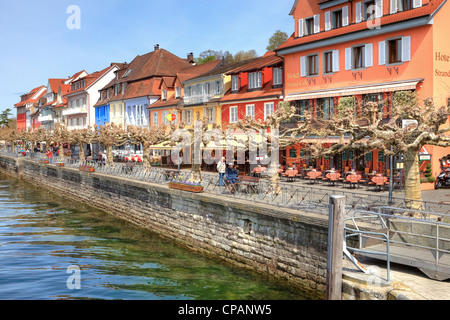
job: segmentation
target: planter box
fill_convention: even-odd
[[[94,172],[95,170],[94,168],[86,167],[79,167],[79,169],[78,167],[79,171],[90,172]]]
[[[181,190],[191,192],[199,193],[204,191],[203,186],[193,186],[180,183],[169,182],[169,188]]]
[[[63,167],[64,167],[64,163],[56,163],[56,166]]]
[[[44,164],[48,164],[49,162],[49,160],[39,160],[40,163]]]
[[[182,190],[183,185],[179,183],[177,183],[169,182],[169,188]]]
[[[190,192],[200,193],[204,191],[203,188],[203,186],[193,186],[187,185],[183,185],[182,184],[183,188],[182,190]]]

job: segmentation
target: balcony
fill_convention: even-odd
[[[87,109],[85,105],[84,106],[78,107],[71,107],[63,111],[62,114],[64,116],[68,116],[78,114],[85,114],[87,113]]]
[[[49,114],[50,115],[43,115],[38,117],[38,122],[45,122],[54,121],[53,115]]]
[[[206,94],[208,95],[198,95],[186,97],[184,97],[184,104],[187,105],[196,105],[205,103],[211,100],[212,99],[212,95],[210,94]]]

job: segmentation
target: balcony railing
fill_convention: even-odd
[[[63,111],[62,114],[64,116],[66,116],[78,114],[83,114],[87,113],[87,109],[86,106],[82,106],[80,107],[71,107]]]
[[[206,94],[208,95],[198,95],[186,97],[184,97],[184,104],[186,105],[190,105],[201,104],[207,102],[212,99],[212,95],[210,94]]]
[[[38,122],[45,122],[54,121],[53,115],[49,114],[50,115],[40,116],[38,118]]]

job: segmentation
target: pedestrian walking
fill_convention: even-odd
[[[217,164],[217,170],[219,173],[219,186],[223,186],[225,185],[224,181],[224,177],[226,170],[226,168],[225,157],[222,157],[220,161]]]

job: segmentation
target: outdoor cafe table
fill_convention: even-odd
[[[254,167],[253,174],[255,176],[260,177],[261,173],[264,173],[262,172],[266,171],[266,167],[256,167],[255,169]]]
[[[385,185],[387,181],[387,177],[381,176],[374,176],[373,178],[372,176],[372,181],[381,191],[381,187]]]
[[[314,183],[316,179],[320,176],[321,176],[322,173],[319,171],[311,171],[307,173],[307,177],[308,176],[310,181],[314,181]]]
[[[361,179],[361,175],[353,174],[355,173],[351,173],[347,175],[346,180],[346,181],[350,183],[350,185],[356,185]]]
[[[287,176],[289,182],[295,181],[294,180],[294,179],[296,176],[298,172],[297,170],[296,170],[289,169],[285,171],[285,175]]]
[[[326,178],[330,181],[329,182],[334,184],[337,181],[339,181],[340,175],[340,173],[333,172],[326,174]]]

